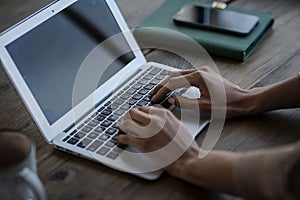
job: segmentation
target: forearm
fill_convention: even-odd
[[[251,89],[249,95],[247,98],[248,103],[250,104],[248,112],[251,114],[255,114],[279,109],[291,108],[300,107],[300,79],[299,75],[291,78],[272,85],[258,88]]]
[[[299,183],[300,177],[300,144],[299,142],[292,145],[270,150],[260,150],[247,153],[237,153],[217,151],[213,151],[207,155],[208,156],[202,159],[197,157],[191,158],[184,161],[178,161],[176,169],[178,170],[173,175],[186,181],[208,189],[239,195],[246,199],[262,199],[266,200],[285,199],[299,199],[300,195],[299,191],[300,187]]]
[[[300,191],[299,193],[300,185],[300,144],[299,142],[291,145],[270,150],[260,150],[247,153],[240,157],[239,161],[235,167],[234,173],[236,188],[240,196],[246,199],[275,200],[280,199],[295,200],[300,198]]]

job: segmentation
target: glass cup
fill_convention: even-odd
[[[37,171],[35,153],[35,145],[29,138],[22,134],[17,132],[7,131],[2,131],[0,134],[0,198],[8,200],[36,199],[45,200],[47,199],[46,193],[42,184],[40,180],[37,175]]]

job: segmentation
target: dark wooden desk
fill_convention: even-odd
[[[37,145],[37,154],[39,174],[44,184],[50,199],[164,199],[234,199],[235,197],[206,190],[171,177],[166,174],[156,181],[149,182],[128,174],[122,173],[101,165],[55,150],[52,146],[47,144],[41,136],[39,131],[2,68],[0,68],[0,129],[9,129],[20,130],[26,134],[34,137]],[[300,71],[300,0],[262,0],[258,1],[240,0],[233,3],[232,6],[247,9],[252,9],[267,12],[271,12],[276,19],[272,33],[262,42],[248,61],[243,63],[217,57],[214,57],[215,62],[224,77],[244,88],[266,85],[279,81],[294,75]],[[256,116],[241,118],[227,121],[220,139],[215,148],[233,151],[246,151],[255,149],[272,147],[292,142],[300,139],[300,109],[290,109],[271,112]],[[47,4],[51,0],[27,0],[23,1],[12,0],[8,1],[0,1],[0,32]],[[161,4],[163,0],[117,0],[120,7],[131,28],[135,26]],[[151,50],[146,52],[147,60],[156,61],[178,67],[184,67],[185,63],[175,56],[161,51]],[[204,133],[196,139],[199,143],[203,140]]]

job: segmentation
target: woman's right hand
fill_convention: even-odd
[[[181,96],[175,96],[168,99],[169,103],[182,108],[194,110],[198,110],[202,113],[210,115],[211,113],[212,105],[210,92],[208,88],[212,90],[216,96],[220,95],[224,95],[224,91],[222,85],[224,85],[226,96],[226,103],[223,107],[218,107],[215,109],[222,109],[226,111],[226,117],[230,118],[249,114],[253,114],[253,108],[251,99],[251,94],[249,90],[245,90],[223,78],[215,72],[209,67],[204,66],[198,69],[181,71],[172,73],[169,77],[164,80],[157,86],[152,90],[150,94],[152,97],[151,99],[152,103],[157,103],[164,99],[165,95],[170,92],[176,89],[188,86],[193,86],[199,88],[201,93],[201,97],[197,99],[191,99]]]

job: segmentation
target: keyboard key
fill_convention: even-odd
[[[85,124],[80,124],[77,128],[77,129],[81,129],[84,125]]]
[[[68,135],[73,136],[76,132],[77,134],[77,130],[74,130]]]
[[[107,134],[112,135],[115,133],[116,133],[117,130],[113,128],[109,128],[106,132]]]
[[[115,134],[111,139],[115,141],[119,141],[116,139],[118,138],[118,134]]]
[[[105,134],[102,134],[99,138],[100,140],[107,141],[109,138],[109,136]]]
[[[109,127],[112,123],[111,121],[107,120],[105,120],[105,121],[101,123],[101,126],[105,127]]]
[[[113,103],[118,97],[117,94],[116,96],[114,96],[109,100]]]
[[[112,105],[108,106],[109,109],[113,111],[114,110],[115,110],[120,106],[116,104],[110,104]]]
[[[116,152],[112,152],[114,151],[110,152],[107,156],[108,158],[113,159],[117,158],[118,155],[120,155]]]
[[[155,85],[156,85],[160,83],[160,80],[156,79],[151,80],[149,83]]]
[[[119,124],[115,123],[111,126],[114,128],[118,129],[118,125]]]
[[[130,99],[127,103],[132,106],[133,105],[137,102],[136,100],[132,99]]]
[[[126,91],[127,94],[132,95],[137,91],[134,89],[130,89]]]
[[[147,68],[146,71],[149,71],[153,69],[155,67],[151,66]]]
[[[161,70],[162,69],[156,68],[152,69],[149,73],[149,74],[154,75],[158,74]]]
[[[81,139],[86,136],[86,134],[82,132],[79,132],[77,133],[73,136],[79,139]]]
[[[141,88],[143,86],[140,84],[136,84],[132,86],[133,89],[137,89],[136,90]]]
[[[114,113],[114,115],[121,116],[125,113],[125,110],[119,109],[118,111],[117,109]]]
[[[141,74],[142,76],[146,75],[148,70],[146,71],[145,71]]]
[[[117,146],[113,149],[114,152],[121,153],[123,152],[123,149],[122,149]]]
[[[66,142],[70,137],[70,136],[68,136],[66,137],[61,141]]]
[[[120,91],[117,95],[117,96],[121,96],[124,92],[125,91]]]
[[[140,106],[144,106],[148,105],[149,101],[146,101],[142,100],[138,102],[137,105]]]
[[[95,128],[94,131],[95,131],[99,133],[100,133],[104,132],[106,128],[104,127],[99,126]]]
[[[96,127],[99,123],[97,121],[93,120],[89,122],[88,125],[92,127]]]
[[[109,151],[109,148],[105,147],[101,147],[97,152],[97,154],[104,155]]]
[[[150,102],[151,100],[149,96],[146,96],[142,99],[145,101]]]
[[[125,150],[126,149],[128,145],[122,144],[119,143],[117,146],[119,148]]]
[[[105,145],[106,146],[111,148],[117,145],[117,142],[113,140],[108,141]]]
[[[93,152],[97,150],[103,143],[102,141],[97,140],[93,142],[87,149],[88,150]]]
[[[144,95],[148,93],[148,90],[144,89],[142,89],[138,91],[139,94]]]
[[[142,76],[140,74],[139,76],[135,78],[135,81],[139,80],[139,78],[140,80]]]
[[[129,99],[131,96],[128,94],[126,93],[121,96],[119,97],[125,100]]]
[[[75,138],[72,138],[68,140],[67,143],[74,145],[78,142],[79,142],[79,140]]]
[[[124,104],[120,107],[121,109],[126,111],[130,109],[130,105],[126,104]]]
[[[91,139],[86,138],[84,139],[77,144],[78,147],[84,148],[88,146],[92,141]]]
[[[163,70],[161,73],[161,74],[166,76],[171,75],[171,72],[166,70]]]
[[[100,114],[101,115],[97,115],[96,120],[100,121],[99,122],[103,121],[106,117]]]
[[[86,123],[87,123],[92,120],[92,118],[88,118],[88,119],[83,122]]]
[[[113,112],[109,109],[105,109],[105,110],[101,112],[102,115],[107,116],[111,114]]]
[[[123,104],[124,102],[125,101],[121,99],[117,99],[112,103],[119,105]]]
[[[99,135],[99,133],[95,132],[91,132],[93,133],[90,133],[87,137],[91,139],[94,139],[98,137]]]
[[[116,121],[119,117],[115,115],[110,115],[108,118],[108,120],[112,121]]]
[[[90,133],[88,132],[92,131],[92,128],[91,128],[87,126],[84,127],[80,130],[86,133]]]
[[[144,85],[148,83],[148,80],[144,79],[142,79],[138,81],[139,84]]]
[[[106,108],[103,106],[97,110],[99,111],[97,112],[100,112]]]
[[[128,85],[122,89],[124,90],[122,91],[125,91],[129,89],[131,87]]]
[[[158,80],[162,80],[166,77],[162,75],[158,75],[154,78]]]
[[[143,96],[139,94],[135,94],[132,98],[136,100],[138,100],[142,99]]]
[[[149,80],[153,78],[153,75],[149,74],[143,77],[144,79]]]
[[[144,89],[151,90],[154,88],[154,85],[150,84],[148,84],[144,86]]]
[[[111,101],[109,101],[103,106],[107,106],[106,107],[111,104]]]

